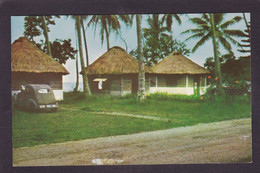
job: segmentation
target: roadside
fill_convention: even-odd
[[[145,132],[136,134],[107,137],[102,138],[90,139],[79,141],[54,144],[41,145],[30,147],[17,148],[13,149],[13,162],[14,166],[31,166],[64,165],[93,165],[92,159],[116,159],[123,160],[122,164],[177,164],[200,163],[231,163],[253,157],[252,156],[251,118],[245,118],[243,119],[233,120],[204,124],[200,124],[193,126],[176,128],[151,132]]]

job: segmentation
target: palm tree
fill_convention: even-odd
[[[84,25],[84,20],[86,20],[88,16],[86,15],[82,16],[80,16],[80,22],[83,33],[83,37],[85,46],[86,58],[86,64],[88,67],[89,63],[89,59],[87,46],[86,35]]]
[[[101,41],[103,45],[104,40],[104,36],[105,34],[107,45],[107,50],[110,48],[109,37],[111,31],[113,31],[117,34],[121,34],[120,33],[121,26],[119,20],[123,21],[127,26],[130,25],[130,17],[127,15],[93,15],[88,23],[88,26],[93,25],[96,31],[97,24],[98,25],[100,25],[100,31]]]
[[[142,38],[142,34],[141,19],[141,15],[137,14],[139,15],[136,15],[136,19],[137,33],[138,49],[138,53],[139,71],[139,77],[138,81],[139,85],[138,90],[138,99],[141,103],[142,102],[145,100],[145,79],[144,62],[143,51]]]
[[[80,24],[81,26],[80,21],[80,16],[75,16],[76,28],[78,36],[78,43],[80,56],[81,68],[83,80],[83,90],[85,94],[85,95],[89,95],[91,94],[88,81],[87,75],[85,69],[85,64],[83,55],[82,46],[81,29]]]
[[[242,31],[235,29],[229,29],[230,26],[240,21],[242,17],[236,16],[232,19],[227,21],[224,20],[225,13],[214,13],[209,14],[204,14],[200,17],[198,17],[190,18],[190,22],[198,26],[194,29],[189,29],[181,33],[184,34],[194,34],[186,39],[186,40],[195,39],[200,39],[193,48],[191,52],[194,52],[200,47],[206,43],[207,41],[211,39],[213,44],[213,48],[215,65],[215,76],[219,79],[217,83],[218,84],[218,88],[220,89],[220,85],[222,81],[220,69],[219,58],[219,53],[218,49],[221,44],[229,53],[233,54],[231,44],[238,45],[238,41],[237,41],[232,37],[241,37],[245,35]]]

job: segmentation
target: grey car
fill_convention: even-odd
[[[28,84],[24,86],[20,93],[18,93],[17,97],[16,95],[13,99],[15,103],[15,106],[19,107],[17,108],[22,108],[27,110],[36,111],[46,110],[47,111],[53,111],[53,112],[57,111],[58,107],[58,103],[55,98],[54,94],[50,86],[45,84]]]

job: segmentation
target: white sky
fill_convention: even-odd
[[[72,46],[76,49],[76,44],[75,23],[70,17],[63,16],[55,19],[56,25],[49,25],[50,29],[49,36],[50,41],[54,41],[56,39],[66,39],[70,38],[72,41]],[[86,28],[86,32],[88,51],[89,56],[90,60],[90,64],[94,62],[98,58],[107,51],[106,41],[105,39],[103,45],[101,45],[101,40],[99,34],[99,27],[94,35],[94,29],[91,27]],[[209,41],[201,47],[194,53],[190,53],[190,57],[189,55],[188,58],[202,66],[205,62],[206,58],[213,56],[213,48],[212,43],[213,42]],[[174,20],[173,30],[173,34],[176,39],[183,41],[190,35],[180,35],[180,33],[188,29],[195,28],[195,26],[188,21],[189,17],[199,16],[197,14],[189,14],[181,16],[182,24],[178,25]],[[128,48],[128,52],[129,52],[137,47],[137,41],[135,19],[131,28],[127,28],[124,26],[122,26],[121,35],[127,43]],[[12,43],[17,39],[23,35],[24,29],[24,16],[11,16],[11,39]],[[65,65],[66,69],[71,73],[69,75],[63,76],[63,82],[76,82],[76,69],[75,60],[68,60]],[[115,36],[115,34],[111,32],[110,37],[110,47],[119,46],[125,49],[125,45],[119,36]],[[247,28],[243,20],[237,24],[232,26],[231,28],[239,29],[243,30]],[[235,16],[241,16],[242,18],[242,13],[230,13],[225,16],[226,20],[230,20]],[[192,49],[198,40],[193,40],[185,42],[188,48]],[[148,15],[143,15],[142,27],[147,27],[146,19]],[[233,46],[233,50],[236,56],[240,56],[242,54],[237,51],[237,47]],[[35,37],[35,41],[44,40],[43,36]],[[246,15],[248,21],[250,21],[250,15],[248,12]],[[226,52],[223,50],[219,50],[223,53]],[[80,81],[82,80],[80,76]]]

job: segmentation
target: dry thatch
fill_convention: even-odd
[[[125,50],[120,47],[115,47],[111,48],[94,62],[90,65],[87,68],[87,73],[88,75],[107,74],[133,74],[138,73],[138,62],[135,58],[128,54]],[[148,73],[152,73],[152,70],[148,67],[145,66],[145,72]]]
[[[164,74],[206,74],[210,73],[209,71],[195,63],[180,53],[178,52],[174,52],[154,66],[152,69],[155,72],[153,73]]]
[[[11,47],[11,59],[12,72],[25,72],[40,73],[51,72],[65,74],[69,74],[69,72],[60,64],[48,55],[43,52],[43,51],[36,47],[36,45],[34,44],[26,38],[25,37],[21,37],[15,41],[14,42]]]

